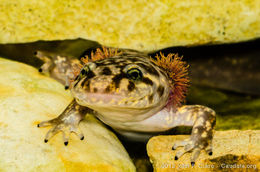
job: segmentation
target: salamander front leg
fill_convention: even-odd
[[[52,126],[52,127],[47,133],[45,137],[44,142],[47,143],[50,139],[53,136],[59,132],[62,132],[65,146],[68,145],[69,136],[71,132],[75,133],[82,141],[84,138],[84,136],[79,127],[79,124],[81,120],[85,117],[86,113],[90,112],[92,110],[88,108],[78,105],[74,99],[69,105],[62,113],[60,116],[51,120],[41,122],[36,126],[41,127]]]
[[[44,62],[44,64],[37,70],[41,73],[49,73],[50,71],[51,66],[52,68],[53,62],[53,61],[44,53],[40,51],[36,51],[35,54],[36,57]]]
[[[216,120],[216,116],[215,112],[211,109],[204,106],[196,105],[192,106],[185,106],[179,109],[177,113],[181,117],[183,121],[183,125],[186,125],[193,124],[192,132],[190,138],[182,141],[176,142],[172,148],[174,150],[178,148],[179,147],[183,147],[183,149],[178,151],[175,156],[175,160],[178,160],[184,153],[188,152],[192,152],[191,157],[191,165],[194,166],[195,162],[199,155],[202,150],[204,150],[210,155],[212,155],[212,142]]]

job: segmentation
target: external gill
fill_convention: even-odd
[[[171,53],[166,56],[164,56],[164,54],[160,52],[159,56],[158,53],[155,58],[157,59],[155,60],[151,58],[151,59],[154,63],[162,68],[167,74],[169,78],[169,81],[171,89],[168,101],[166,105],[166,108],[171,109],[169,108],[176,107],[174,108],[180,107],[182,102],[184,101],[188,88],[189,84],[188,69],[189,65],[186,64],[186,62],[182,61],[182,57],[179,57],[178,54],[173,54]]]

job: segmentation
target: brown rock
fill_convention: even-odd
[[[256,171],[260,169],[260,130],[250,130],[246,131],[233,130],[229,131],[216,131],[213,141],[213,155],[211,156],[207,155],[203,150],[196,162],[195,166],[191,168],[190,161],[190,153],[185,154],[179,160],[175,161],[174,159],[176,151],[174,151],[171,149],[175,141],[184,139],[190,137],[182,135],[176,136],[157,136],[150,139],[147,145],[147,151],[155,171],[159,172],[178,171]],[[178,148],[177,151],[180,149],[182,148]]]

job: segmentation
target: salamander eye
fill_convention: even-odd
[[[142,72],[137,68],[132,68],[128,70],[127,73],[127,77],[132,80],[137,81],[138,80],[142,80],[143,76]]]

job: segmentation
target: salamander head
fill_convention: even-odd
[[[143,54],[134,53],[128,54],[124,53],[122,54],[96,61],[86,63],[81,70],[80,74],[72,84],[71,92],[79,104],[86,106],[102,114],[110,114],[124,113],[127,117],[127,114],[132,117],[140,115],[148,116],[160,110],[166,105],[170,91],[169,82],[166,73],[159,67],[152,62],[149,57]]]

